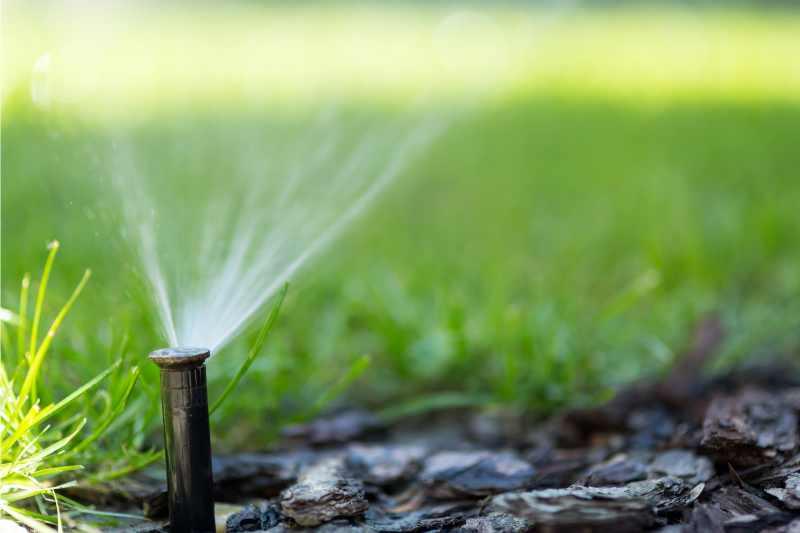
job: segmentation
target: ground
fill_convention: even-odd
[[[269,453],[216,455],[213,461],[218,528],[231,533],[246,531],[320,531],[406,533],[429,531],[488,532],[646,530],[678,532],[720,531],[791,532],[800,524],[798,397],[797,367],[777,360],[744,366],[711,378],[703,375],[726,335],[718,316],[710,314],[697,325],[693,341],[672,371],[662,379],[639,383],[621,391],[612,401],[596,407],[565,411],[541,420],[507,409],[478,412],[472,409],[444,410],[432,415],[403,417],[390,424],[363,410],[344,411],[286,429],[276,449]],[[67,489],[76,496],[120,510],[143,508],[150,520],[127,520],[125,528],[161,533],[166,515],[166,490],[156,471],[105,485]]]

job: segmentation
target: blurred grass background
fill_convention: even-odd
[[[413,400],[416,407],[468,403],[542,409],[604,398],[612,385],[662,371],[686,343],[690,328],[704,312],[720,311],[728,329],[724,361],[796,352],[800,322],[798,248],[800,186],[800,13],[787,9],[676,7],[530,8],[517,4],[455,6],[451,4],[180,4],[94,7],[78,2],[69,8],[11,2],[3,5],[2,306],[16,310],[19,281],[25,272],[40,270],[50,238],[63,242],[50,291],[64,298],[87,266],[95,275],[57,341],[45,375],[55,395],[106,368],[121,350],[135,361],[163,343],[118,220],[116,199],[109,198],[104,152],[116,132],[134,130],[157,168],[164,144],[183,143],[194,155],[198,190],[212,177],[201,170],[236,169],[236,154],[208,141],[209,129],[300,131],[315,109],[333,101],[381,122],[421,95],[432,109],[466,103],[469,109],[338,244],[299,276],[266,352],[214,422],[215,438],[225,447],[259,447],[279,423],[297,418],[360,354],[370,354],[373,362],[346,400],[381,409]],[[129,432],[147,436],[157,416],[155,370],[147,365]],[[245,356],[248,333],[210,363],[212,394],[221,388]]]

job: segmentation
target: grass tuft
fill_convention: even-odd
[[[135,367],[124,381],[125,393],[109,410],[109,416],[96,423],[88,424],[89,417],[81,402],[87,394],[120,368],[120,360],[58,401],[43,402],[36,390],[43,382],[43,364],[50,351],[56,334],[90,278],[90,271],[86,271],[69,298],[61,308],[42,339],[37,334],[43,316],[49,278],[59,246],[56,240],[48,246],[50,251],[46,260],[36,299],[30,337],[26,336],[28,290],[31,278],[26,274],[22,280],[19,313],[3,312],[0,332],[3,337],[3,350],[0,356],[0,519],[7,517],[38,531],[62,531],[61,506],[57,490],[76,484],[70,475],[83,469],[82,464],[67,462],[72,459],[86,459],[82,452],[105,433],[114,417],[124,409],[139,373]],[[9,376],[6,357],[10,350],[8,326],[16,327],[16,369]],[[51,509],[52,514],[43,514],[36,509]],[[87,427],[93,427],[86,437],[82,434]]]

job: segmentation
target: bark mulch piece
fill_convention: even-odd
[[[295,452],[264,454],[248,453],[224,456],[215,456],[212,461],[213,477],[215,484],[215,498],[220,501],[236,501],[248,496],[261,497],[274,497],[291,484],[295,482],[301,470],[320,458],[315,454],[303,451]]]
[[[507,493],[496,496],[490,502],[489,509],[525,519],[538,528],[548,530],[598,531],[611,527],[620,531],[638,531],[656,525],[658,515],[684,508],[696,500],[703,491],[703,483],[693,487],[678,479],[668,477],[659,479],[634,482],[621,487],[595,487],[575,486],[564,489],[544,489],[535,491]]]
[[[379,436],[385,430],[385,426],[377,416],[367,411],[361,410],[348,410],[331,417],[318,419],[307,424],[301,424],[288,427],[283,431],[283,435],[286,439],[316,446],[321,446],[335,444],[345,444],[356,440]]]
[[[347,465],[354,474],[368,483],[383,487],[391,487],[411,480],[421,469],[425,459],[430,453],[429,449],[424,446],[416,444],[398,445],[373,445],[353,444],[348,449],[346,459]]]
[[[490,513],[489,515],[467,519],[460,531],[467,533],[523,533],[531,530],[531,525],[526,521],[507,514],[497,513]]]
[[[302,526],[316,526],[338,518],[360,516],[368,509],[368,505],[362,481],[349,477],[341,459],[329,458],[315,464],[303,471],[296,483],[283,491],[280,496],[280,506],[283,514]]]
[[[795,511],[800,510],[800,474],[793,473],[788,475],[783,483],[783,487],[775,488],[769,488],[765,490],[766,493],[776,498],[788,509]]]
[[[281,519],[280,508],[274,504],[264,502],[258,505],[250,504],[241,511],[229,517],[226,522],[226,530],[231,531],[261,531],[270,529],[279,525]]]
[[[241,505],[241,510],[227,517],[226,531],[411,533],[420,532],[592,532],[661,531],[665,533],[736,532],[800,533],[800,371],[786,362],[739,368],[709,377],[703,371],[725,335],[718,317],[712,314],[700,322],[685,354],[663,380],[639,383],[621,391],[605,405],[561,413],[544,420],[499,409],[478,413],[458,409],[387,424],[365,411],[347,411],[287,430],[283,444],[273,453],[220,456],[213,459],[217,500]],[[144,506],[152,516],[165,516],[164,483],[140,474],[137,478],[102,487],[70,488],[75,498],[123,510]],[[135,524],[139,531],[163,531],[158,523]]]
[[[728,462],[737,467],[755,466],[774,461],[780,462],[797,448],[798,442],[797,426],[798,422],[796,411],[782,397],[763,390],[755,389],[746,389],[736,394],[715,397],[707,411],[703,427],[703,435],[701,446],[718,461]]]
[[[535,475],[535,470],[530,464],[510,452],[472,451],[446,451],[436,453],[428,458],[419,477],[420,482],[426,487],[426,491],[434,499],[453,499],[466,496],[478,497],[521,489],[530,485]]]

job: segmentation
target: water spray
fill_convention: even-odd
[[[294,130],[286,130],[283,142],[247,131],[223,130],[224,136],[203,135],[191,152],[208,153],[235,139],[227,158],[241,161],[241,168],[209,177],[202,158],[186,158],[185,151],[171,148],[172,142],[164,142],[168,154],[163,157],[137,156],[136,143],[120,138],[114,144],[112,182],[119,192],[132,250],[137,254],[164,336],[170,346],[202,346],[215,354],[247,327],[260,309],[289,281],[340,237],[354,221],[365,213],[419,153],[441,133],[451,119],[449,113],[431,113],[415,108],[382,122],[347,115],[328,117],[308,129],[294,155],[274,161],[267,156],[287,151]],[[191,192],[197,200],[175,206],[174,197]],[[159,163],[140,171],[152,159]],[[318,152],[308,153],[313,146],[323,146]],[[191,131],[187,130],[187,138],[195,139]]]
[[[161,392],[168,490],[170,531],[183,533],[211,533],[215,531],[210,433],[205,360],[211,356],[209,350],[202,348],[181,347],[156,350],[148,357],[160,367]]]

